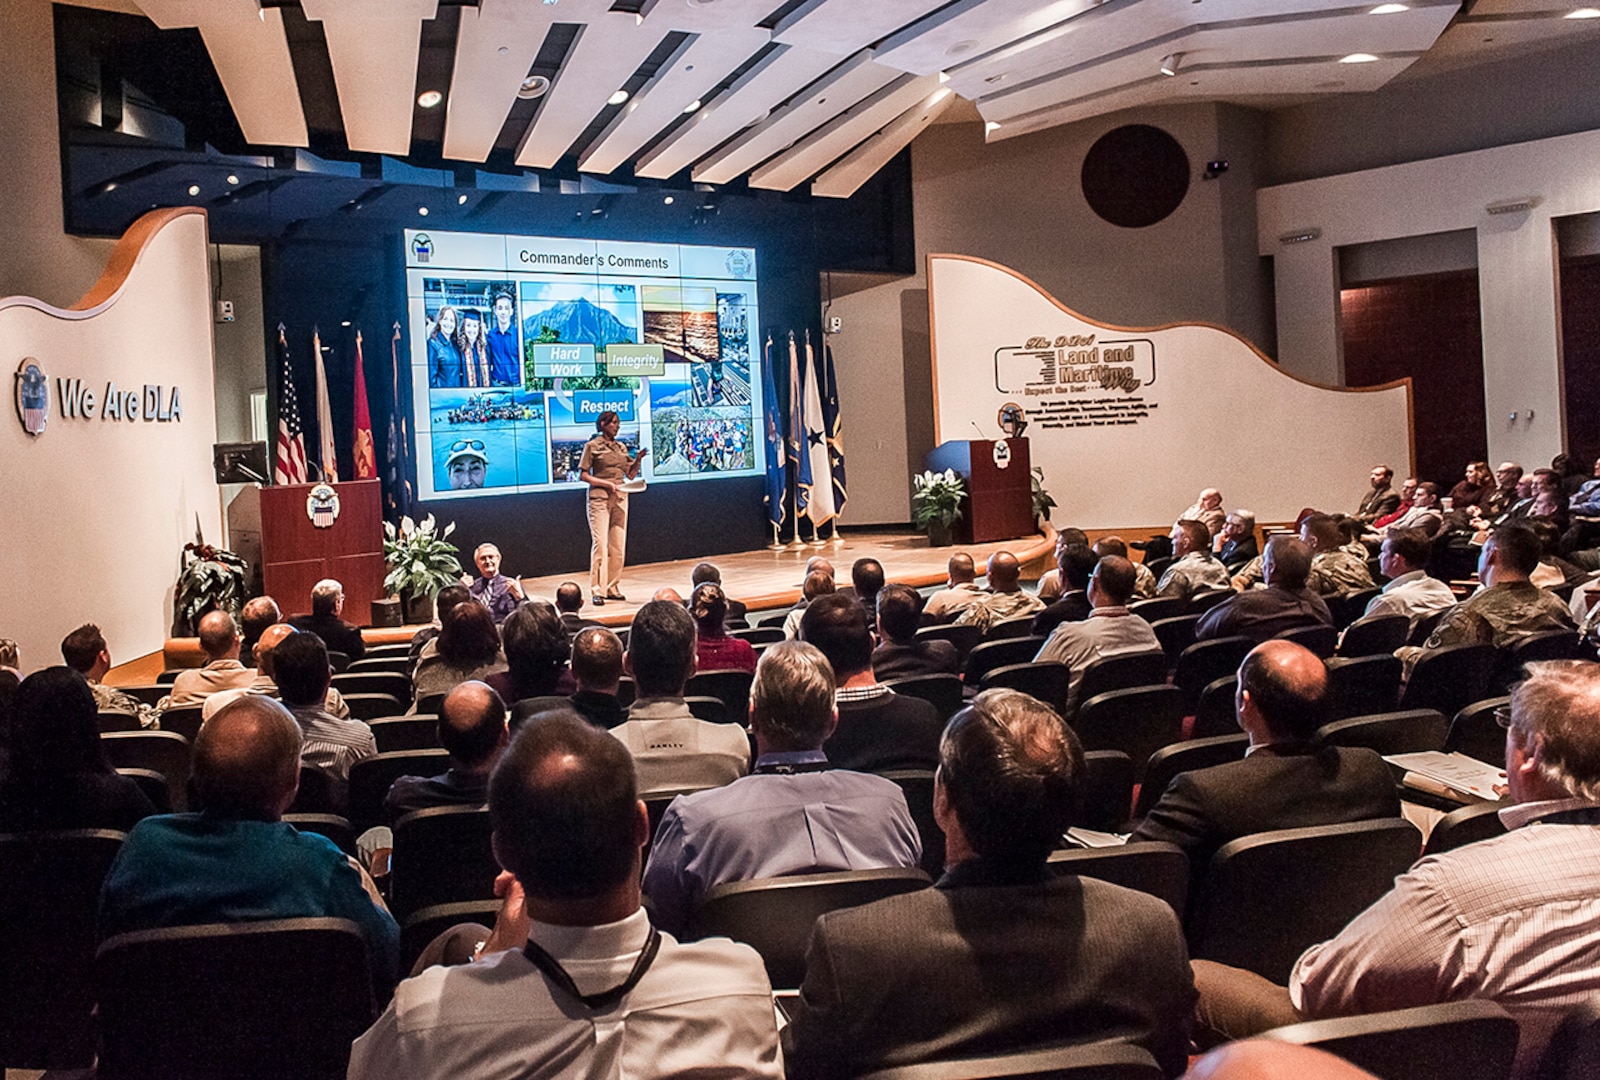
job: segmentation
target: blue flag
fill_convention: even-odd
[[[794,334],[789,332],[790,383],[789,426],[788,436],[790,455],[796,467],[796,517],[805,517],[809,506],[813,475],[805,441],[806,426],[804,409],[805,371],[800,361]]]
[[[834,512],[841,515],[847,499],[846,478],[842,425],[840,414],[834,363],[830,345],[825,344],[821,403],[824,430],[833,489]]]
[[[770,334],[764,348],[762,360],[763,404],[766,438],[766,500],[768,516],[774,528],[780,528],[786,517],[785,499],[787,492],[787,457],[782,424],[782,415],[779,408],[772,354],[773,344]]]

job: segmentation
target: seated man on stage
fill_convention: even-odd
[[[482,543],[474,551],[474,561],[480,573],[478,578],[470,580],[464,576],[461,583],[467,585],[473,598],[488,608],[497,625],[503,622],[526,596],[519,580],[500,573],[501,555],[498,548],[492,543]]]
[[[341,618],[345,600],[342,584],[334,579],[323,579],[313,587],[311,598],[312,615],[296,616],[289,623],[297,630],[314,632],[319,636],[330,651],[342,653],[352,661],[360,659],[365,655],[365,646],[359,629]]]

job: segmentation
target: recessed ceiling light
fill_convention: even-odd
[[[350,320],[344,320],[340,323],[342,327],[349,327],[352,325]]]
[[[458,205],[465,205],[468,200],[468,195],[464,193],[458,196]]]
[[[196,184],[188,186],[188,194],[191,196],[198,196],[201,190],[200,186]]]
[[[229,174],[226,178],[226,182],[230,185],[235,185],[239,184],[240,180],[238,176],[234,174]]]
[[[1339,63],[1348,64],[1352,64],[1376,62],[1378,58],[1372,54],[1364,53],[1352,53],[1340,59]]]
[[[607,100],[607,106],[617,106],[626,102],[630,98],[630,93],[624,89],[619,89],[610,96]]]
[[[541,75],[530,75],[523,80],[517,95],[520,99],[527,100],[536,99],[543,96],[550,88],[551,82],[548,77]]]
[[[428,109],[434,108],[442,102],[443,98],[442,92],[435,90],[427,90],[420,94],[417,100],[418,105],[423,108]]]
[[[429,208],[424,205],[418,207],[418,214],[421,216],[427,216],[429,213]]]
[[[1369,14],[1376,15],[1384,15],[1400,13],[1409,10],[1409,6],[1404,3],[1391,2],[1381,4],[1369,10]]]
[[[1568,13],[1563,17],[1567,19],[1589,19],[1600,18],[1600,9],[1592,8],[1580,8]]]
[[[674,196],[668,195],[663,198],[664,205],[671,205],[675,202]]]
[[[955,43],[946,50],[946,55],[951,56],[959,56],[971,51],[978,46],[975,40],[967,39]]]
[[[699,110],[702,106],[702,99],[696,98],[685,106],[682,110],[684,114],[691,114]]]
[[[497,48],[497,55],[507,55],[509,52],[509,47],[502,45]]]

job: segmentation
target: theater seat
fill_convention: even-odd
[[[379,753],[406,750],[433,749],[439,747],[438,732],[438,718],[434,716],[400,716],[374,719],[370,724]]]
[[[1350,624],[1345,630],[1337,651],[1338,655],[1346,657],[1359,657],[1373,655],[1391,655],[1406,643],[1410,625],[1409,618],[1401,613],[1360,618]]]
[[[1469,1078],[1473,1080],[1504,1080],[1509,1077],[1518,1042],[1518,1024],[1500,1005],[1485,999],[1468,1000],[1297,1024],[1266,1031],[1262,1038],[1319,1048],[1335,1055],[1383,1080],[1428,1080],[1432,1078]]]
[[[991,641],[984,641],[973,648],[965,663],[963,681],[969,687],[977,687],[989,671],[999,667],[1031,662],[1044,643],[1044,637],[1025,636]]]
[[[388,671],[370,671],[336,674],[332,680],[332,687],[347,697],[353,694],[375,693],[388,694],[408,706],[412,698],[412,687],[410,679],[403,673]]]
[[[304,918],[146,930],[117,935],[100,946],[93,968],[102,1046],[98,1075],[106,1080],[215,1076],[336,1078],[345,1076],[351,1043],[374,1021],[376,1010],[366,946],[356,923],[338,918]]]
[[[1105,832],[1125,831],[1134,788],[1134,765],[1128,754],[1117,750],[1087,750],[1084,754],[1085,763],[1084,780],[1081,789],[1081,806],[1075,822],[1085,828]]]
[[[859,1080],[1033,1080],[1162,1080],[1163,1074],[1153,1055],[1143,1048],[1126,1043],[1101,1041],[1083,1045],[1030,1051],[984,1057],[929,1062],[884,1069],[858,1075]]]
[[[101,745],[112,768],[130,768],[149,769],[159,773],[167,780],[171,805],[177,812],[188,809],[187,787],[190,775],[192,755],[189,742],[177,733],[157,730],[102,733]]]
[[[1447,734],[1444,749],[1448,752],[1460,752],[1479,760],[1500,766],[1504,766],[1505,733],[1494,719],[1494,711],[1511,703],[1508,695],[1476,701],[1462,708],[1455,714]]]
[[[1151,895],[1166,902],[1181,920],[1185,910],[1190,873],[1189,860],[1183,851],[1175,845],[1163,842],[1147,842],[1114,847],[1062,849],[1052,853],[1048,861],[1049,869],[1058,874],[1074,874],[1104,881]]]
[[[1485,802],[1457,808],[1436,822],[1429,835],[1423,855],[1431,855],[1504,834],[1508,831],[1497,813],[1503,804],[1495,802]]]
[[[411,912],[438,904],[494,898],[493,884],[500,870],[490,843],[491,827],[487,808],[468,806],[440,806],[415,811],[401,816],[393,825],[393,851],[390,862],[389,905],[397,920],[404,920]]]
[[[1399,696],[1403,666],[1401,661],[1393,655],[1371,655],[1356,657],[1336,657],[1325,661],[1328,678],[1332,715],[1336,719],[1392,711]]]
[[[1497,659],[1497,651],[1488,645],[1472,644],[1442,646],[1421,655],[1412,670],[1400,702],[1402,709],[1433,708],[1450,717],[1469,704],[1489,696],[1489,686]]]
[[[1448,721],[1443,715],[1432,709],[1417,709],[1352,717],[1332,722],[1319,728],[1314,737],[1317,744],[1346,747],[1365,747],[1385,756],[1396,754],[1443,750]]]
[[[1162,686],[1113,691],[1089,699],[1081,703],[1072,725],[1086,750],[1107,749],[1124,751],[1134,763],[1135,782],[1139,781],[1151,756],[1162,747],[1181,740],[1183,713],[1177,688]]]
[[[1158,750],[1149,758],[1134,813],[1134,822],[1141,820],[1162,796],[1178,774],[1243,759],[1249,743],[1249,737],[1240,731],[1227,735],[1194,739],[1173,743]]]
[[[1030,695],[1048,705],[1059,714],[1063,714],[1070,681],[1070,670],[1065,664],[1049,661],[1020,663],[993,668],[985,674],[980,684],[980,691],[998,687],[1013,689]]]
[[[446,751],[439,749],[381,753],[374,757],[355,762],[351,765],[348,787],[349,792],[347,816],[358,833],[377,825],[384,825],[383,801],[395,779],[404,775],[428,777],[439,775],[450,765]]]
[[[1100,657],[1087,664],[1082,673],[1078,690],[1079,701],[1113,690],[1166,684],[1167,662],[1164,652],[1150,651],[1145,652],[1118,653]]]
[[[1236,699],[1238,683],[1236,673],[1220,677],[1207,684],[1201,692],[1194,710],[1194,724],[1190,733],[1193,738],[1207,738],[1238,734],[1240,729],[1237,722]]]
[[[959,676],[951,674],[914,676],[886,681],[882,683],[898,694],[927,701],[935,706],[941,722],[946,721],[962,707],[962,684]]]

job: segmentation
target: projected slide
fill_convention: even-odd
[[[673,482],[762,473],[765,463],[758,409],[761,400],[756,259],[754,249],[406,230],[405,241],[419,494],[423,500],[549,490],[580,483],[577,462],[601,412],[615,411],[621,420],[619,439],[633,452],[649,447],[642,474],[650,482]]]

